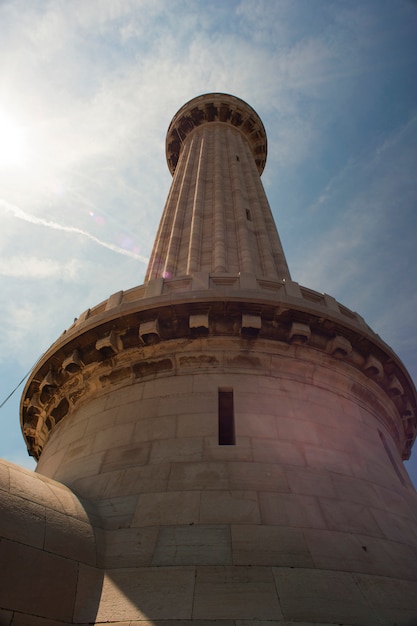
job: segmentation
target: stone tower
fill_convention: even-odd
[[[2,624],[45,626],[94,623],[229,626],[296,624],[405,625],[417,624],[417,497],[401,460],[408,458],[416,431],[416,390],[400,360],[363,320],[331,297],[293,283],[260,178],[266,160],[267,144],[263,124],[253,109],[234,96],[216,93],[196,97],[178,111],[167,132],[166,153],[173,180],[143,286],[111,295],[108,300],[84,312],[39,361],[26,385],[21,404],[21,425],[30,452],[38,461],[36,474],[2,461],[0,472],[2,504],[0,554],[0,620]]]

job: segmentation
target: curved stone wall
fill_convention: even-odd
[[[394,443],[395,403],[389,403],[379,384],[348,363],[304,346],[250,338],[199,337],[153,344],[154,372],[144,368],[137,378],[108,378],[92,399],[85,398],[71,415],[56,426],[43,450],[37,470],[65,483],[94,504],[99,525],[98,561],[105,574],[96,623],[118,616],[120,620],[236,619],[289,620],[334,624],[349,616],[351,623],[372,624],[372,619],[388,620],[394,617],[392,606],[403,601],[406,615],[412,615],[411,593],[417,590],[415,563],[417,555],[417,500]],[[234,390],[235,445],[219,445],[218,414],[218,389]],[[87,621],[86,609],[78,618]]]

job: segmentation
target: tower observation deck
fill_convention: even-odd
[[[417,496],[401,460],[408,458],[416,435],[417,392],[408,372],[394,352],[358,315],[330,297],[293,282],[260,177],[266,163],[267,139],[260,117],[248,104],[230,94],[212,93],[193,98],[176,113],[168,129],[166,144],[167,163],[173,178],[143,285],[111,295],[106,301],[85,311],[39,360],[25,387],[21,403],[21,425],[29,453],[39,461],[35,474],[3,462],[0,466],[6,513],[0,549],[7,557],[7,575],[0,582],[0,607],[11,620],[36,618],[36,625],[101,623],[174,626],[178,623],[241,626],[248,620],[273,626],[295,624],[410,625],[417,617]]]

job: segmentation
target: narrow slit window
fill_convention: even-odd
[[[235,445],[235,435],[234,412],[233,389],[228,388],[226,389],[219,389],[218,394],[218,425],[219,445]]]
[[[249,209],[246,209],[246,217],[248,221],[252,221],[251,213]]]

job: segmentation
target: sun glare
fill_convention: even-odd
[[[18,125],[15,121],[7,117],[0,112],[0,166],[1,168],[18,166],[24,163],[26,155],[26,145],[24,129]]]

